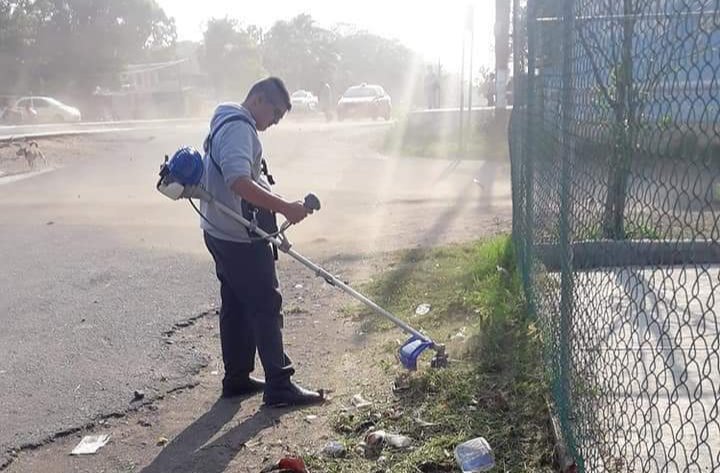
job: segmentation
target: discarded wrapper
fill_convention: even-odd
[[[395,448],[400,449],[405,449],[410,447],[413,441],[408,437],[402,435],[394,434],[386,434],[385,438],[385,442],[389,445]]]
[[[103,434],[101,435],[95,435],[87,436],[83,437],[76,447],[72,450],[71,455],[77,455],[94,454],[101,448],[107,444],[110,438],[109,434]]]
[[[364,399],[360,394],[356,394],[351,400],[351,402],[356,408],[360,410],[370,408],[372,405],[372,403]]]
[[[365,438],[365,443],[371,447],[377,447],[386,444],[394,448],[401,449],[405,449],[410,447],[412,443],[412,439],[403,435],[388,433],[383,430],[379,430],[368,433]]]

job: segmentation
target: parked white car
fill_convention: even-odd
[[[293,111],[306,112],[310,112],[316,110],[318,106],[318,97],[313,94],[309,91],[303,90],[298,90],[293,92],[290,98]]]
[[[76,108],[63,103],[56,99],[49,97],[34,96],[30,97],[23,97],[17,100],[14,106],[5,110],[4,115],[12,115],[15,121],[26,122],[79,122],[82,118],[81,112]],[[8,119],[11,117],[3,117]]]

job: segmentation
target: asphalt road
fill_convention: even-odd
[[[206,129],[202,124],[170,123],[116,134],[92,135],[93,146],[104,151],[75,161],[65,159],[60,169],[17,181],[0,184],[0,458],[12,448],[42,441],[58,433],[129,407],[136,389],[153,396],[184,384],[203,360],[199,353],[166,344],[162,334],[176,323],[211,309],[218,300],[213,270],[201,240],[197,218],[186,203],[169,201],[153,189],[161,158],[183,144],[200,144]],[[321,197],[324,209],[289,232],[297,250],[321,261],[342,256],[467,240],[509,227],[511,207],[509,168],[506,163],[398,158],[389,158],[376,150],[389,125],[371,122],[334,124],[289,122],[265,134],[265,150],[281,194],[299,199],[311,190]]]

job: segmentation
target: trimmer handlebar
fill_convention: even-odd
[[[310,210],[316,211],[321,209],[321,205],[318,197],[312,193],[308,193],[304,199],[303,205]]]

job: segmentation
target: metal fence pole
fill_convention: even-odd
[[[572,237],[571,223],[572,209],[571,194],[572,164],[574,157],[574,150],[572,136],[573,104],[572,85],[573,87],[572,66],[574,18],[574,0],[564,0],[564,13],[561,44],[562,54],[561,91],[561,124],[560,135],[561,157],[559,242],[561,257],[560,320],[560,335],[559,339],[560,351],[558,386],[559,401],[557,406],[561,424],[566,434],[566,442],[572,456],[577,459],[580,471],[585,471],[578,454],[572,422],[573,404],[572,400],[573,364],[572,355],[573,343],[574,281],[571,241]]]
[[[533,187],[534,183],[533,172],[533,155],[529,151],[533,146],[534,137],[532,132],[533,126],[533,114],[535,110],[536,102],[534,96],[536,68],[535,55],[536,51],[535,30],[534,20],[535,16],[535,0],[528,0],[527,7],[528,66],[527,82],[524,133],[522,152],[523,173],[522,180],[524,188],[520,190],[524,193],[524,245],[523,280],[525,285],[528,308],[531,314],[536,314],[536,304],[532,279],[533,263],[533,230],[534,226],[533,211]]]

